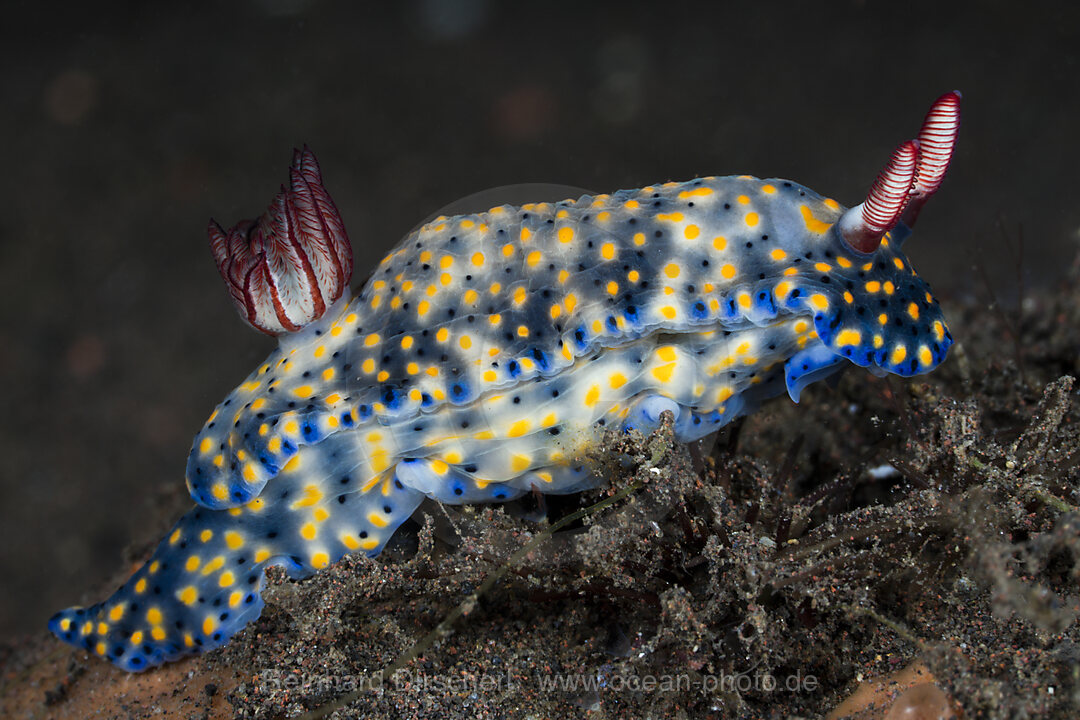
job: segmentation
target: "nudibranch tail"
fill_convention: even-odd
[[[351,247],[339,213],[322,183],[321,173],[314,154],[306,147],[294,152],[289,188],[282,187],[266,212],[257,221],[242,221],[228,231],[211,219],[207,230],[212,254],[241,317],[258,331],[273,335],[296,331],[322,317],[326,310],[347,290],[352,271]]]
[[[414,512],[424,495],[400,482],[392,470],[371,478],[349,471],[353,461],[340,436],[318,446],[302,448],[297,457],[309,473],[283,472],[272,494],[266,494],[241,507],[224,510],[197,507],[187,513],[158,546],[152,557],[106,601],[87,608],[72,608],[59,612],[49,622],[49,628],[59,639],[104,657],[127,671],[138,671],[188,655],[219,647],[259,615],[264,604],[260,594],[266,567],[279,564],[294,578],[303,578],[354,551],[377,555],[397,527]]]

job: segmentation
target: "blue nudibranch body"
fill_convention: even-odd
[[[551,203],[496,207],[479,214],[438,218],[408,236],[383,259],[355,298],[348,295],[348,240],[309,151],[296,155],[291,186],[258,224],[243,223],[227,233],[212,223],[211,244],[238,308],[253,326],[281,335],[280,347],[216,408],[194,440],[187,468],[188,488],[197,505],[176,524],[148,561],[111,598],[93,607],[62,610],[49,623],[54,634],[132,671],[220,646],[261,612],[260,586],[266,566],[279,565],[301,578],[356,550],[375,555],[426,496],[447,503],[499,502],[530,492],[569,493],[600,484],[579,459],[607,428],[653,428],[664,410],[672,410],[679,440],[697,439],[785,391],[796,401],[805,385],[851,364],[904,377],[927,372],[942,362],[952,341],[936,301],[900,249],[921,206],[941,182],[957,135],[959,94],[950,93],[937,100],[918,139],[899,148],[862,205],[850,210],[792,181],[741,176],[704,178]]]

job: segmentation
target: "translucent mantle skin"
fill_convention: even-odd
[[[795,400],[804,385],[853,364],[903,376],[929,372],[943,360],[952,341],[937,304],[898,246],[910,230],[901,224],[869,255],[852,251],[835,226],[846,209],[793,182],[742,176],[700,179],[556,203],[494,208],[486,213],[437,219],[404,239],[378,266],[357,297],[339,299],[319,321],[282,339],[282,345],[219,405],[194,440],[186,478],[196,505],[166,537],[148,563],[103,604],[59,612],[49,623],[60,639],[95,652],[127,670],[139,670],[221,645],[261,613],[263,570],[274,563],[301,578],[355,550],[375,555],[425,496],[449,503],[500,501],[537,489],[551,493],[575,492],[598,482],[576,458],[608,428],[653,428],[664,410],[673,411],[680,440],[698,438],[786,390]]]

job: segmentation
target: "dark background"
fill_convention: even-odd
[[[790,177],[846,204],[858,203],[894,145],[914,135],[930,102],[947,89],[963,90],[965,119],[952,172],[905,249],[944,299],[987,294],[979,263],[1001,297],[1015,302],[1018,263],[1004,241],[1002,227],[1025,236],[1021,270],[1029,287],[1051,287],[1076,253],[1080,215],[1077,200],[1078,52],[1080,17],[1076,3],[831,2],[710,4],[546,3],[531,6],[482,0],[414,1],[374,12],[363,3],[238,0],[213,4],[159,3],[51,5],[8,3],[0,38],[5,169],[0,178],[0,376],[4,381],[0,453],[0,634],[38,632],[54,609],[104,596],[103,579],[125,568],[124,545],[153,542],[183,509],[183,471],[191,437],[211,409],[273,346],[236,319],[206,247],[204,228],[210,214],[225,224],[260,214],[286,176],[292,147],[306,141],[315,149],[354,244],[357,285],[381,254],[434,209],[484,188],[527,182],[562,183],[605,191],[713,173]]]

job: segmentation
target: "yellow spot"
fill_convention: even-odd
[[[634,233],[633,240],[636,246],[641,246],[646,243],[646,239],[644,233]]]
[[[827,309],[829,305],[827,298],[821,294],[815,294],[810,296],[810,303],[813,308],[823,311]]]
[[[821,272],[827,272],[831,271],[832,267],[826,263],[822,262],[815,263],[815,269]]]
[[[381,528],[386,526],[388,522],[383,516],[376,512],[371,512],[367,517],[369,523],[376,526]]]
[[[697,238],[700,234],[700,229],[697,225],[691,224],[685,228],[684,232],[685,238],[692,240]]]
[[[716,398],[717,402],[724,402],[730,398],[733,394],[732,388],[727,387],[722,387],[717,393]]]
[[[899,270],[904,270],[904,265],[903,261],[899,258],[893,258],[893,263],[895,267]]]
[[[737,196],[737,202],[744,205],[749,204],[750,200],[748,196],[744,195]]]
[[[783,276],[792,276],[798,274],[798,269],[794,267],[789,267],[783,271]]]
[[[914,320],[918,320],[919,316],[919,306],[913,302],[909,304],[907,311],[910,317]]]
[[[759,222],[759,214],[751,212],[746,215],[745,220],[746,224],[750,227],[755,227]]]
[[[531,465],[531,459],[529,456],[521,454],[513,454],[511,462],[511,467],[514,472],[521,472],[528,469]]]
[[[329,557],[327,553],[323,552],[313,553],[311,559],[311,563],[314,568],[321,569],[329,565]]]
[[[736,275],[736,268],[731,264],[725,264],[721,269],[721,275],[726,279],[733,279]]]
[[[557,232],[557,236],[560,242],[565,243],[571,242],[574,238],[574,232],[572,228],[568,226],[562,226]]]
[[[627,383],[626,377],[622,374],[617,372],[612,374],[609,378],[609,383],[612,388],[616,389],[622,386]]]
[[[529,421],[523,419],[513,423],[507,433],[507,437],[519,437],[525,435],[529,430],[530,425]]]
[[[198,595],[196,588],[193,586],[188,586],[181,591],[178,595],[179,600],[187,605],[191,605],[196,602]]]
[[[155,560],[155,561],[151,563],[148,570],[150,574],[155,574],[160,568],[160,562]]]
[[[865,284],[865,288],[868,292],[873,293],[878,293],[881,289],[881,283],[878,281],[870,281]]]
[[[514,253],[515,248],[512,244],[508,243],[501,248],[502,254],[506,257],[511,257]]]
[[[212,634],[216,628],[217,622],[213,616],[209,615],[205,617],[202,627],[203,634],[208,636]]]
[[[558,304],[553,304],[550,308],[550,315],[552,319],[556,319],[561,316],[562,312],[562,307]]]
[[[593,407],[598,402],[600,395],[600,389],[598,385],[593,385],[586,394],[584,402],[587,407]]]
[[[211,562],[206,564],[201,571],[204,576],[208,575],[223,567],[225,560],[224,556],[219,555],[212,560]]]
[[[873,340],[874,349],[878,349],[882,347],[884,343],[883,338],[880,334],[875,334]]]
[[[377,345],[380,341],[380,337],[377,333],[373,333],[366,336],[364,343],[365,346],[370,347]]]
[[[528,242],[532,235],[532,233],[527,227],[521,227],[520,238],[520,242]]]
[[[205,454],[210,451],[213,446],[213,442],[209,437],[205,437],[200,443],[199,448],[200,452]]]
[[[270,551],[264,548],[257,551],[254,556],[254,560],[257,564],[263,562],[268,559],[271,555]]]
[[[782,281],[776,285],[774,289],[774,293],[776,297],[782,300],[785,299],[792,289],[791,284],[787,281]]]
[[[775,187],[769,184],[766,184],[761,187],[762,192],[767,194],[771,194],[775,193],[776,189]]]
[[[218,468],[222,467],[224,463],[224,459],[222,454],[217,454],[214,458],[212,462]]]
[[[379,372],[376,377],[378,382],[385,382],[389,377],[389,372],[384,370]]]
[[[130,637],[130,643],[133,645],[140,645],[143,640],[143,631],[135,631]]]
[[[110,609],[109,615],[109,619],[114,622],[121,620],[124,614],[124,609],[125,609],[123,604],[119,604]]]
[[[781,249],[777,248],[770,251],[770,256],[773,260],[778,261],[785,259],[787,257],[787,253]]]
[[[888,321],[888,317],[886,313],[881,313],[878,317],[879,325],[886,325]]]
[[[467,335],[463,335],[459,340],[459,344],[463,349],[467,349],[471,348],[472,344],[471,337]]]
[[[850,291],[845,291],[843,296],[846,302],[850,304],[854,302],[854,297]]]
[[[630,209],[635,209],[641,207],[637,200],[630,200],[624,203],[624,207]]]
[[[721,251],[725,250],[727,243],[727,239],[723,236],[716,236],[713,241],[713,245],[716,250]]]
[[[449,337],[449,330],[445,327],[439,329],[436,334],[436,340],[439,342],[446,342]]]
[[[106,652],[106,646],[104,642],[98,642],[95,648],[97,654],[104,656]]]
[[[739,294],[737,298],[738,303],[741,308],[746,309],[751,308],[751,299],[749,294],[744,292]]]
[[[228,602],[230,608],[234,608],[238,606],[243,599],[244,595],[241,591],[237,590],[230,594]]]
[[[662,221],[668,221],[679,222],[683,220],[684,218],[683,214],[679,212],[674,212],[672,213],[660,213],[656,215],[656,219]]]
[[[681,273],[681,269],[676,263],[670,263],[664,267],[664,271],[667,276],[668,277],[673,279],[678,277]]]
[[[893,364],[898,364],[906,358],[907,351],[905,346],[897,344],[894,348],[890,356],[890,362]]]
[[[800,205],[800,211],[805,225],[808,231],[818,233],[824,233],[831,227],[831,223],[826,223],[816,219],[809,207],[805,205]]]
[[[237,531],[227,531],[224,536],[225,541],[228,547],[233,550],[238,549],[243,546],[244,541],[242,536]]]
[[[920,345],[918,353],[920,363],[924,366],[929,366],[933,361],[931,350],[925,345]]]
[[[652,374],[660,381],[664,383],[669,382],[677,365],[677,362],[671,362],[653,369]]]
[[[607,260],[612,260],[615,256],[615,245],[609,242],[602,245],[601,252],[602,257]]]
[[[145,591],[147,586],[147,582],[145,578],[143,578],[136,582],[135,589],[136,593],[141,594]]]
[[[199,539],[204,543],[208,542],[213,536],[213,531],[209,529],[205,529],[199,534]]]
[[[161,623],[163,619],[160,609],[154,607],[149,609],[146,615],[147,622],[152,625],[156,625]]]
[[[711,195],[714,191],[708,187],[699,187],[692,190],[685,190],[679,193],[679,199],[685,199],[696,196],[704,196]]]
[[[211,488],[211,493],[214,498],[218,500],[225,500],[228,496],[228,489],[223,483],[217,482]]]
[[[430,309],[430,303],[426,300],[422,300],[418,305],[417,309],[418,315],[422,317],[427,314]]]
[[[542,253],[539,251],[533,251],[528,254],[526,260],[527,264],[531,267],[535,267],[542,259]]]
[[[558,280],[560,284],[565,284],[569,278],[571,273],[564,269],[559,271]]]
[[[316,537],[317,531],[313,523],[305,523],[301,528],[300,533],[303,538],[307,540],[312,540]]]
[[[894,293],[895,287],[891,281],[887,281],[883,283],[883,288],[885,293],[890,295]]]
[[[848,268],[852,267],[851,261],[846,258],[842,256],[837,256],[836,259],[837,264],[844,268]]]
[[[857,346],[861,341],[861,334],[858,330],[845,329],[838,334],[836,338],[836,344],[838,347],[851,346]]]
[[[201,561],[198,556],[193,555],[188,558],[185,564],[185,569],[189,572],[193,572],[199,568]]]
[[[935,321],[933,325],[933,331],[937,340],[940,342],[944,340],[945,330],[944,325],[939,321]]]
[[[665,306],[661,308],[661,312],[664,317],[668,319],[673,319],[677,316],[677,312],[675,308],[671,306]]]
[[[151,629],[151,636],[154,640],[161,641],[166,638],[166,634],[164,629],[160,626],[156,626]]]
[[[517,335],[521,337],[529,337],[529,331],[528,327],[524,325],[520,325],[517,329]]]
[[[513,300],[516,305],[520,305],[524,303],[527,298],[527,293],[526,288],[522,286],[517,288],[514,292]]]

